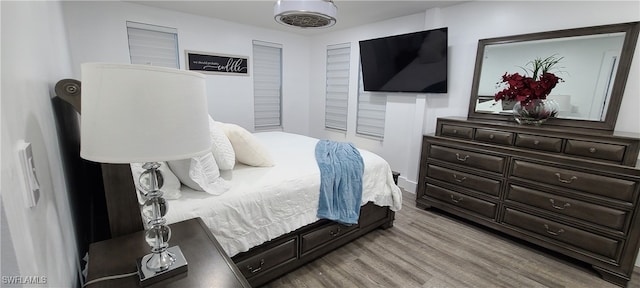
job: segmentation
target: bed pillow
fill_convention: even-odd
[[[163,192],[163,197],[166,199],[177,199],[181,197],[180,182],[176,175],[169,169],[168,165],[164,162],[160,162],[161,166],[159,168],[164,180],[163,186],[159,189]],[[130,165],[136,189],[140,191],[145,191],[140,188],[139,178],[145,169],[141,166],[145,163],[131,163]]]
[[[238,125],[229,123],[221,123],[219,121],[224,132],[230,141],[233,147],[237,161],[250,166],[265,167],[274,166],[274,162],[269,152],[252,133]]]
[[[212,142],[212,153],[218,166],[222,170],[231,170],[234,168],[236,159],[235,153],[230,141],[220,126],[209,116],[210,135]]]
[[[230,187],[227,181],[220,177],[220,172],[212,153],[203,154],[205,155],[193,157],[189,159],[169,161],[167,162],[169,167],[180,181],[183,184],[196,191],[203,191],[213,195],[220,195],[227,191]]]

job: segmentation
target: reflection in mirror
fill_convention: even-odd
[[[569,37],[565,38],[494,45],[485,46],[483,65],[481,73],[478,94],[492,96],[499,91],[496,84],[504,73],[524,72],[522,67],[531,60],[537,58],[545,58],[549,55],[555,55],[563,58],[558,65],[558,71],[550,71],[565,80],[555,87],[549,97],[559,104],[559,112],[557,117],[600,121],[604,120],[604,113],[611,91],[610,87],[613,82],[624,39],[624,32],[591,36]],[[502,111],[494,112],[497,108],[492,108],[490,112],[497,113]]]
[[[513,103],[494,102],[494,95],[502,89],[497,84],[505,73],[526,73],[525,69],[533,59],[554,56],[562,59],[551,72],[565,80],[556,86],[548,97],[555,100],[559,105],[558,119],[551,119],[550,124],[612,130],[616,119],[638,34],[638,22],[572,29],[479,40],[478,52],[470,105],[469,117],[495,119],[511,117]]]

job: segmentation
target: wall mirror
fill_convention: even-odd
[[[560,106],[557,118],[549,119],[544,125],[552,125],[607,130],[613,130],[615,126],[640,28],[640,22],[626,23],[535,33],[479,40],[468,116],[472,118],[512,121],[513,117],[509,103],[497,103],[493,100],[495,93],[502,89],[496,85],[505,73],[522,72],[527,63],[536,58],[545,58],[552,55],[563,58],[552,72],[565,80],[554,88],[549,97],[555,99]]]

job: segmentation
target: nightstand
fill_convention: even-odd
[[[251,287],[233,262],[200,218],[195,218],[169,225],[172,231],[172,236],[169,242],[170,246],[178,245],[182,251],[188,263],[188,272],[172,277],[149,286],[150,287]],[[131,273],[137,271],[136,264],[136,259],[150,253],[150,248],[144,240],[144,230],[132,234],[90,244],[87,281],[108,276]],[[101,281],[88,285],[89,288],[106,287],[139,287],[139,279],[138,274],[124,278]]]

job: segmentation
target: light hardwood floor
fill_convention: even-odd
[[[533,247],[523,242],[436,211],[418,209],[415,205],[415,194],[403,192],[403,208],[397,213],[393,229],[376,230],[266,285],[265,287],[403,287],[541,287],[619,287],[601,279],[590,267],[544,249]],[[640,269],[636,268],[628,287],[640,287]]]

